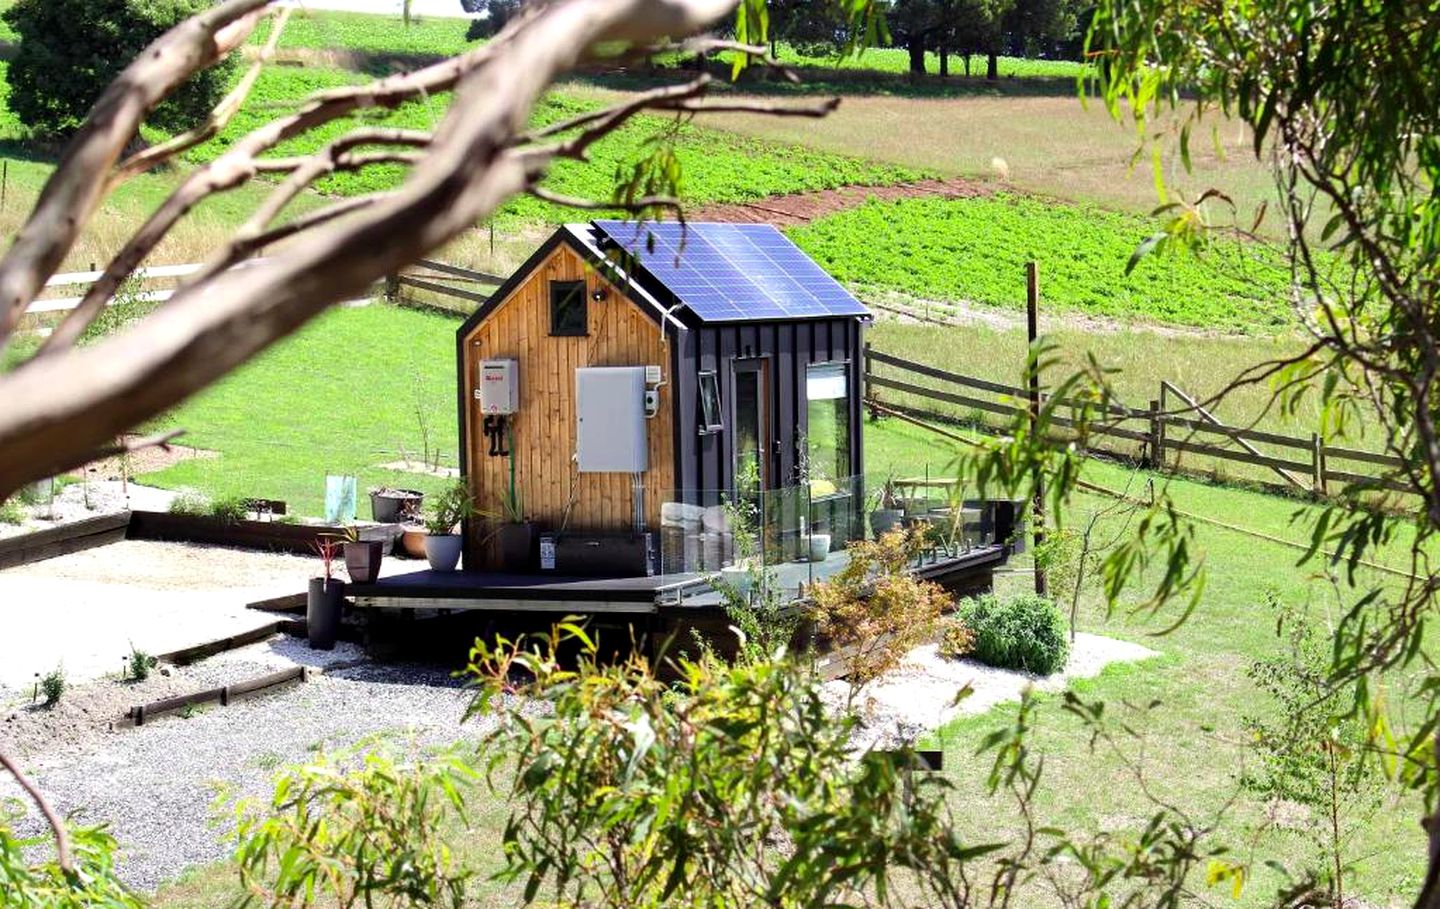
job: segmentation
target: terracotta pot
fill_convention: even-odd
[[[428,535],[423,526],[407,526],[402,529],[401,546],[406,555],[412,558],[426,558],[425,541]]]

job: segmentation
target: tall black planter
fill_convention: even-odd
[[[323,577],[310,579],[307,601],[307,634],[309,646],[313,649],[332,650],[337,640],[344,601],[344,586],[342,582],[332,579],[327,583]]]

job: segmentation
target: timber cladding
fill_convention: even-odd
[[[670,349],[660,325],[629,300],[624,291],[596,272],[568,244],[560,243],[490,312],[462,339],[462,406],[468,408],[463,421],[468,481],[478,509],[498,514],[510,482],[510,458],[488,455],[489,445],[481,430],[483,418],[473,398],[481,360],[512,357],[519,362],[519,406],[512,418],[515,483],[527,518],[549,529],[559,529],[569,507],[567,530],[623,530],[633,526],[632,476],[621,473],[578,473],[573,460],[576,447],[575,369],[593,366],[661,366],[666,384],[661,386],[658,413],[647,422],[648,470],[643,474],[647,524],[658,528],[661,503],[673,497],[675,461]],[[605,299],[588,301],[586,336],[552,336],[549,282],[586,280],[588,297],[603,287]],[[466,546],[479,547],[474,534],[469,535]],[[467,565],[480,554],[478,550],[467,553]]]

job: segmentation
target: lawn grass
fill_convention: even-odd
[[[469,19],[413,16],[408,26],[401,15],[362,13],[299,8],[293,10],[279,44],[281,50],[299,48],[324,50],[341,49],[377,54],[393,54],[453,56],[474,45],[464,39],[470,24]],[[271,19],[267,19],[256,30],[249,43],[262,46],[268,37]]]
[[[217,459],[188,459],[139,481],[168,488],[195,488],[215,498],[233,496],[260,497],[287,501],[291,514],[322,514],[326,475],[357,475],[363,497],[365,488],[384,484],[435,491],[444,481],[414,473],[380,469],[379,465],[409,457],[419,460],[425,447],[420,414],[429,432],[429,449],[441,453],[443,466],[456,465],[454,339],[455,319],[379,305],[330,311],[167,416],[160,424],[186,429],[183,444],[221,451]],[[361,502],[360,516],[368,519],[368,507]]]
[[[1261,260],[1266,248],[1226,242],[1203,257],[1173,255],[1147,257],[1127,276],[1124,266],[1135,249],[1155,229],[1152,222],[1088,206],[1069,206],[1029,197],[1002,194],[990,197],[959,199],[923,198],[871,202],[786,231],[790,237],[837,279],[859,287],[892,290],[935,301],[964,301],[1022,310],[1025,304],[1024,263],[1039,262],[1047,310],[1124,320],[1208,328],[1224,331],[1271,331],[1294,322],[1284,302],[1289,273]]]

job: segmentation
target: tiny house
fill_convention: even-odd
[[[717,569],[735,554],[729,517],[738,501],[762,508],[782,547],[819,532],[836,551],[861,530],[863,456],[861,414],[862,333],[871,316],[864,306],[774,227],[762,224],[593,222],[560,227],[457,331],[462,470],[481,516],[466,527],[465,568],[578,575],[668,574]]]

